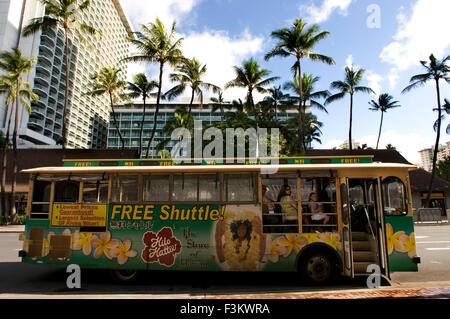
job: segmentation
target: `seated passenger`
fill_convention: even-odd
[[[291,189],[289,185],[284,185],[281,189],[277,200],[280,204],[283,215],[283,223],[286,224],[297,224],[298,212],[297,206],[297,202],[292,198],[291,193]]]
[[[309,205],[310,210],[312,214],[311,219],[313,221],[319,221],[324,224],[328,223],[329,219],[330,221],[330,216],[324,213],[323,206],[322,204],[318,203],[317,202],[318,198],[317,193],[312,193],[310,194],[309,199],[310,204]]]

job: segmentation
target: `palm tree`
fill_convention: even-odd
[[[83,93],[90,96],[98,96],[106,94],[108,95],[110,102],[111,109],[113,116],[114,124],[120,139],[123,151],[125,146],[124,141],[119,128],[118,124],[114,105],[117,100],[122,96],[122,92],[126,85],[126,82],[120,79],[120,69],[103,67],[98,73],[93,73],[90,77],[92,82],[88,84],[90,91]]]
[[[432,188],[436,171],[437,158],[439,146],[440,138],[442,110],[440,93],[439,80],[445,80],[448,84],[450,80],[449,74],[450,68],[447,63],[450,59],[450,55],[441,60],[436,59],[432,53],[429,58],[430,62],[424,61],[420,61],[421,65],[425,68],[426,73],[414,75],[410,80],[410,84],[401,92],[406,93],[416,88],[421,87],[431,80],[435,81],[437,100],[437,109],[438,113],[437,124],[435,127],[436,131],[436,140],[433,157],[432,175],[430,181],[426,202],[426,207],[429,207]]]
[[[344,98],[346,94],[350,94],[350,113],[349,136],[349,149],[351,152],[353,148],[352,141],[352,131],[353,109],[353,98],[354,94],[359,92],[366,93],[371,93],[376,94],[370,87],[359,86],[359,84],[362,80],[365,70],[363,69],[355,70],[352,64],[352,67],[346,66],[345,71],[346,75],[344,81],[335,81],[331,83],[331,88],[341,91],[327,98],[325,105]]]
[[[222,121],[224,118],[225,113],[225,109],[228,109],[228,111],[231,107],[225,100],[223,96],[223,91],[219,89],[219,90],[217,93],[217,98],[212,96],[211,101],[215,103],[213,105],[212,103],[211,112],[214,113],[218,110],[220,110],[221,116]]]
[[[296,77],[293,81],[286,82],[283,87],[283,88],[292,92],[298,96],[289,96],[289,99],[294,103],[298,100],[300,95],[302,96],[302,102],[298,111],[303,118],[302,122],[304,122],[303,126],[304,132],[303,137],[306,138],[307,134],[307,129],[309,126],[310,119],[306,113],[306,109],[308,105],[324,112],[328,113],[324,105],[316,99],[329,97],[330,93],[326,90],[319,91],[315,91],[315,85],[320,79],[320,77],[311,75],[305,72],[302,77],[302,85],[300,86],[298,82]],[[302,88],[302,94],[300,94],[300,87]],[[303,142],[304,145],[308,145],[304,140]],[[296,119],[298,126],[298,119]],[[306,147],[303,148],[306,150]]]
[[[234,70],[236,75],[236,78],[229,82],[225,84],[225,89],[234,87],[247,88],[247,97],[246,102],[248,109],[248,113],[252,113],[257,121],[257,116],[258,110],[256,109],[253,97],[253,91],[255,90],[260,93],[266,93],[269,91],[266,87],[275,81],[279,80],[279,77],[271,77],[267,78],[272,72],[266,69],[261,69],[257,61],[252,58],[243,62],[243,67],[234,66]]]
[[[180,48],[183,38],[175,39],[175,32],[176,22],[173,22],[172,26],[168,31],[157,17],[156,21],[147,25],[141,25],[142,32],[135,32],[136,39],[130,38],[127,39],[137,48],[138,52],[127,58],[124,60],[135,62],[147,62],[159,64],[159,77],[157,99],[156,104],[156,108],[154,116],[154,125],[150,139],[147,148],[146,157],[148,158],[150,148],[154,138],[157,126],[157,117],[159,113],[160,103],[162,88],[164,65],[168,64],[173,67],[175,67],[181,62],[182,56]]]
[[[2,214],[7,217],[6,206],[6,177],[7,155],[7,150],[9,146],[9,139],[10,129],[12,114],[14,106],[14,100],[16,96],[15,89],[16,84],[15,80],[9,77],[5,76],[1,76],[0,81],[0,94],[5,94],[7,95],[5,103],[6,107],[9,108],[9,116],[7,113],[8,120],[5,142],[3,146],[3,155],[1,171],[1,204]]]
[[[135,99],[141,97],[143,101],[143,112],[140,130],[139,147],[139,154],[141,157],[142,151],[142,144],[144,123],[145,119],[146,107],[146,103],[147,99],[156,95],[151,93],[154,89],[158,87],[158,82],[154,81],[155,80],[149,81],[145,73],[139,73],[133,76],[133,82],[128,82],[126,89],[128,91],[127,95],[131,98]]]
[[[178,73],[172,73],[170,76],[172,82],[179,82],[179,84],[172,88],[165,94],[169,100],[180,95],[185,91],[187,87],[191,87],[191,97],[188,112],[188,123],[191,116],[192,107],[195,95],[199,96],[200,106],[202,108],[203,101],[203,93],[202,89],[211,90],[215,93],[219,92],[220,88],[216,85],[205,82],[200,79],[206,74],[206,65],[202,65],[197,59],[193,58],[191,59],[183,58],[181,64],[177,68]]]
[[[17,48],[10,51],[5,51],[0,54],[0,69],[8,74],[9,80],[6,81],[4,77],[4,82],[10,91],[11,96],[15,93],[15,97],[10,99],[11,103],[15,103],[15,109],[13,139],[13,176],[11,186],[11,217],[12,223],[17,223],[17,217],[15,207],[15,197],[16,177],[18,169],[17,162],[17,147],[19,102],[22,102],[29,112],[31,108],[28,101],[33,100],[38,101],[38,96],[30,91],[30,84],[23,81],[23,75],[30,72],[36,59],[33,57],[29,58],[25,56]]]
[[[188,129],[192,137],[193,134],[194,122],[193,117],[190,117],[186,109],[182,108],[178,108],[174,113],[174,117],[168,119],[163,129],[162,128],[162,133],[168,136],[171,136],[172,132],[180,128]],[[161,141],[156,148],[159,152],[160,151],[164,150],[167,145],[171,140],[166,138]],[[180,142],[182,136],[178,136]]]
[[[4,137],[5,142],[3,146],[3,155],[1,173],[1,208],[3,213],[6,217],[6,176],[7,154],[7,150],[10,145],[10,135],[11,121],[13,113],[16,96],[16,87],[17,83],[13,77],[4,76],[0,76],[0,94],[7,94],[5,104],[9,111],[7,127],[6,134],[5,139]],[[30,90],[31,86],[30,83],[22,81],[22,85],[19,91],[20,100],[30,114],[31,110],[30,105],[28,101],[38,101],[38,96]]]
[[[23,35],[28,36],[39,31],[45,32],[59,27],[64,30],[65,42],[65,58],[66,74],[65,97],[65,101],[63,113],[62,134],[62,145],[64,149],[67,147],[67,117],[69,101],[69,81],[70,77],[69,54],[69,34],[74,33],[80,41],[86,44],[92,49],[83,34],[100,36],[100,32],[91,26],[80,22],[80,14],[84,11],[89,8],[90,0],[39,0],[45,7],[45,15],[31,20],[29,24],[23,29]]]
[[[273,50],[266,54],[265,59],[267,61],[273,57],[279,56],[282,57],[289,57],[293,56],[295,59],[295,64],[290,68],[294,71],[295,77],[298,77],[298,82],[300,86],[299,105],[300,110],[303,99],[302,76],[301,60],[306,57],[314,61],[319,61],[331,65],[336,65],[335,61],[330,57],[313,52],[315,46],[329,35],[329,32],[320,32],[320,28],[316,23],[307,28],[307,24],[303,23],[302,19],[296,19],[292,26],[289,28],[283,28],[272,32],[271,36],[279,41],[278,42]],[[299,140],[303,141],[303,125],[304,117],[302,113],[300,113],[298,127]],[[301,142],[299,145],[299,151],[302,155],[305,150]]]
[[[273,107],[275,114],[275,120],[278,120],[278,111],[280,106],[282,105],[286,105],[289,97],[289,95],[282,92],[281,86],[276,87],[276,85],[268,90],[270,94],[270,95],[264,98],[264,101],[268,103]]]
[[[372,101],[368,103],[372,106],[369,109],[373,111],[381,111],[381,118],[379,132],[376,147],[377,151],[378,150],[381,134],[384,116],[384,113],[388,111],[390,109],[401,106],[398,101],[393,101],[393,96],[390,95],[386,93],[379,95],[378,101],[370,100]]]

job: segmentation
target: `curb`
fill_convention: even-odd
[[[13,226],[0,226],[0,233],[24,233],[25,229],[25,226],[23,225],[15,225]]]

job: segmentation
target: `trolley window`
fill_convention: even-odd
[[[403,216],[407,215],[407,206],[405,185],[399,178],[395,177],[387,177],[383,182],[383,192],[384,210],[384,214],[386,215]]]

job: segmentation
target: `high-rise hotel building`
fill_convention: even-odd
[[[91,0],[89,8],[79,16],[80,22],[91,26],[101,32],[101,38],[85,34],[84,36],[90,46],[83,42],[74,34],[70,34],[69,48],[70,53],[69,60],[70,79],[69,84],[69,104],[67,132],[68,148],[106,148],[110,104],[108,96],[91,97],[84,94],[88,91],[87,85],[90,81],[90,76],[104,67],[116,67],[122,70],[123,79],[126,79],[127,65],[121,60],[129,55],[129,43],[126,38],[134,35],[128,19],[121,6],[119,0]],[[43,16],[46,8],[37,0],[0,0],[0,44],[3,51],[18,46],[24,55],[37,57],[37,62],[33,71],[25,77],[39,97],[39,102],[32,104],[32,110],[30,114],[22,107],[19,118],[19,145],[23,147],[51,145],[55,146],[62,136],[62,126],[66,83],[65,40],[63,30],[57,29],[38,33],[28,37],[20,37],[21,29],[29,23],[31,19]],[[0,127],[6,130],[9,114],[5,108],[4,97],[0,97]]]

